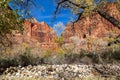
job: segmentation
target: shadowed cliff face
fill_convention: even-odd
[[[89,49],[93,47],[88,45],[91,43],[92,44],[97,44],[99,41],[99,44],[103,46],[104,45],[105,47],[105,45],[107,46],[109,40],[107,39],[111,38],[115,38],[120,35],[120,29],[119,29],[106,19],[100,15],[98,14],[100,13],[94,12],[90,15],[90,16],[82,18],[77,22],[73,24],[75,25],[71,24],[73,23],[68,23],[63,33],[62,32],[62,36],[65,38],[64,42],[67,43],[74,43],[76,42],[75,40],[77,36],[77,48],[78,47],[82,48],[83,46],[82,42],[86,42],[85,47],[87,49]],[[115,18],[116,20],[120,21],[120,12],[117,10],[116,5],[115,3],[108,3],[110,4],[106,4],[108,5],[104,7],[103,10],[111,16]],[[87,42],[85,41],[90,40]]]

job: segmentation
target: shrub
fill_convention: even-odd
[[[58,46],[61,47],[64,42],[64,38],[62,37],[57,37],[55,40],[56,43],[58,43]]]
[[[120,50],[117,50],[113,52],[114,51],[109,50],[109,51],[102,53],[101,56],[104,61],[104,62],[108,63],[119,62],[120,60]]]

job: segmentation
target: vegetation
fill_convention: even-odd
[[[20,16],[17,15],[17,11],[12,11],[8,4],[9,0],[1,0],[0,3],[0,11],[1,9],[0,14],[0,35],[4,35],[3,36],[7,33],[10,33],[12,29],[13,30],[17,30],[15,29],[20,30],[22,29],[22,23],[21,25],[22,21],[17,18]]]
[[[56,43],[58,43],[58,46],[61,47],[64,42],[64,38],[62,37],[57,37],[55,40]]]
[[[17,30],[21,32],[22,32],[23,28],[22,22],[24,21],[18,19],[19,15],[18,17],[17,12],[16,10],[12,11],[13,10],[9,7],[8,2],[9,4],[9,0],[1,0],[0,3],[0,39],[1,37],[0,42],[1,47],[2,45],[7,46],[8,46],[9,42],[7,33],[8,34],[9,34],[13,31],[11,30]]]
[[[119,64],[120,62],[120,56],[117,55],[120,55],[120,49],[113,50],[115,49],[110,48],[104,52],[100,53],[99,52],[95,53],[94,52],[90,52],[83,50],[79,53],[76,53],[78,54],[71,52],[73,51],[64,51],[64,49],[60,50],[57,51],[59,52],[55,52],[55,53],[50,50],[45,50],[43,51],[39,49],[41,48],[33,48],[26,45],[26,48],[25,46],[25,42],[24,44],[18,45],[13,45],[15,46],[7,49],[6,48],[6,52],[1,53],[0,56],[0,72],[3,72],[5,67],[6,68],[12,66],[19,66],[17,65],[25,66],[30,65],[47,64],[74,64],[78,63],[79,65],[79,63],[88,64],[102,64],[106,63],[115,64]]]

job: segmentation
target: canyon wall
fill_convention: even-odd
[[[57,46],[57,42],[56,44],[55,40],[57,37],[53,29],[44,22],[32,22],[28,20],[27,19],[24,23],[24,29],[23,34],[19,33],[17,30],[13,30],[12,35],[13,35],[11,39],[12,39],[11,41],[16,44],[26,43],[30,45],[28,46],[35,47],[39,47],[45,49],[55,49]]]
[[[113,40],[118,36],[120,36],[120,29],[119,29],[110,22],[96,12],[94,12],[89,15],[91,16],[84,17],[79,20],[76,23],[72,24],[74,23],[68,23],[63,33],[62,32],[62,37],[64,37],[64,43],[68,44],[72,44],[73,42],[74,46],[75,47],[79,49],[77,50],[81,49],[90,50],[95,50],[96,48],[100,50],[106,46],[108,46],[108,43]],[[107,4],[107,6],[104,6],[103,10],[111,16],[118,20],[119,22],[120,20],[120,12],[118,11],[115,3],[111,3]]]

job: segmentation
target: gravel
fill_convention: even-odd
[[[111,76],[111,75],[113,76],[120,75],[120,66],[116,65],[109,65],[111,64],[105,65],[82,65],[72,64],[74,65],[70,64],[72,65],[68,64],[64,64],[62,65],[43,65],[31,66],[31,65],[24,67],[19,66],[17,67],[13,67],[7,68],[5,72],[4,73],[5,76],[8,77],[15,77],[22,78],[26,77],[33,78],[40,78],[38,77],[42,78],[40,77],[45,78],[58,79],[67,78],[65,79],[72,78],[77,78],[75,77],[80,78],[85,77],[96,76],[96,74],[99,75],[104,75]]]

